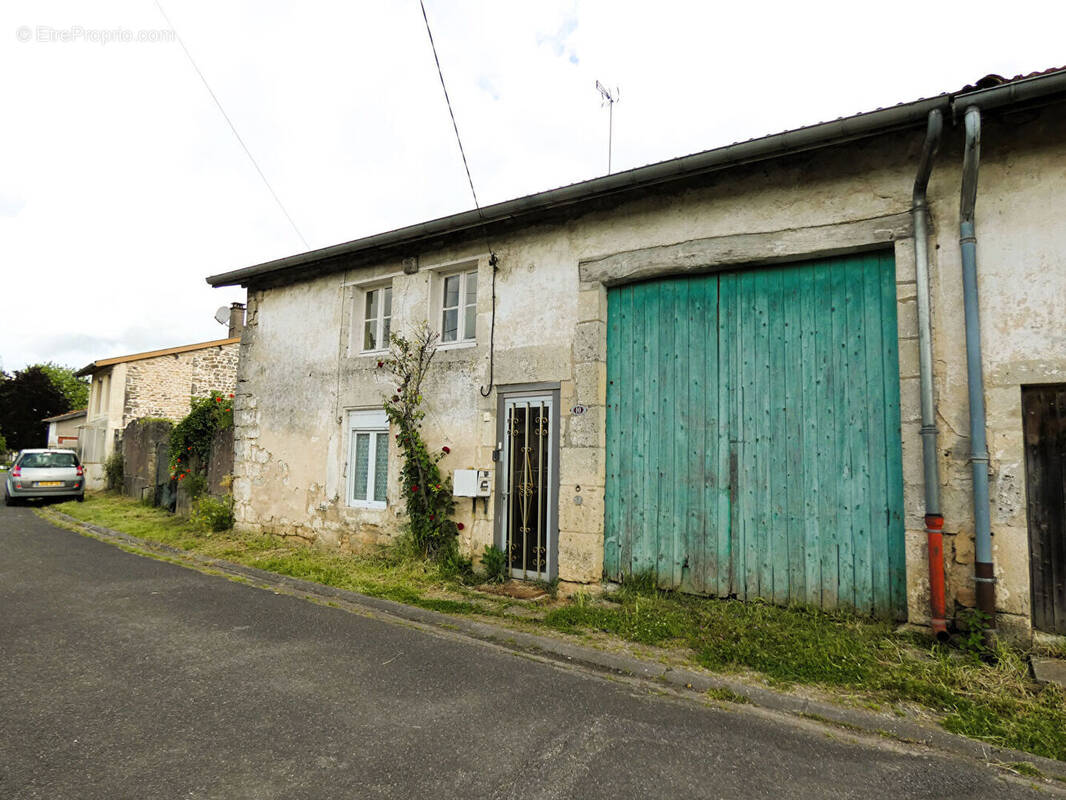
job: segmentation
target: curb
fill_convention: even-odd
[[[736,680],[677,667],[671,667],[624,654],[610,653],[567,641],[425,609],[283,575],[144,540],[122,532],[88,523],[55,510],[46,514],[89,533],[94,538],[176,558],[187,563],[256,582],[262,588],[280,590],[312,600],[340,601],[352,610],[400,620],[451,634],[456,634],[511,650],[608,674],[650,682],[701,698],[708,691],[727,690],[756,707],[808,720],[841,726],[857,733],[888,737],[993,764],[1029,763],[1045,775],[1066,782],[1066,762],[998,746],[954,734],[933,725],[791,695]]]

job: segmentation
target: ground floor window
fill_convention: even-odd
[[[349,443],[347,467],[348,483],[348,505],[353,507],[386,508],[387,473],[388,469],[388,422],[384,411],[380,410],[349,411]]]

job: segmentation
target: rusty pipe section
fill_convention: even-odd
[[[969,405],[975,539],[975,578],[978,609],[987,616],[990,626],[995,627],[995,582],[991,540],[988,466],[989,460],[985,428],[986,424],[976,256],[977,246],[975,211],[980,153],[981,116],[979,108],[971,104],[964,111],[965,140],[960,212],[960,245],[962,265]]]
[[[933,378],[931,311],[929,280],[927,186],[943,130],[943,115],[940,109],[932,109],[927,116],[927,129],[912,193],[912,214],[913,218],[919,346],[922,451],[928,562],[929,561],[931,629],[938,640],[948,639],[942,538],[943,522],[940,504],[940,482],[937,449],[937,433]]]

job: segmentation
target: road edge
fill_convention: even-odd
[[[986,743],[915,721],[861,709],[849,708],[780,692],[734,679],[656,663],[632,655],[607,652],[563,640],[387,600],[202,555],[76,519],[60,511],[44,508],[38,510],[39,516],[106,543],[140,551],[149,556],[159,556],[191,568],[217,573],[269,589],[328,604],[342,603],[354,609],[460,635],[507,649],[615,676],[632,678],[705,698],[708,692],[732,693],[753,706],[810,721],[826,723],[859,733],[895,739],[904,743],[920,745],[977,760],[990,765],[1009,768],[1010,764],[1022,762],[1032,765],[1046,777],[1066,783],[1066,762]]]

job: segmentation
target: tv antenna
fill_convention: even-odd
[[[613,105],[620,100],[620,89],[616,87],[613,94],[597,80],[594,85],[601,96],[601,106],[606,103],[609,109],[609,127],[608,150],[608,174],[611,174],[612,147],[613,133]]]

